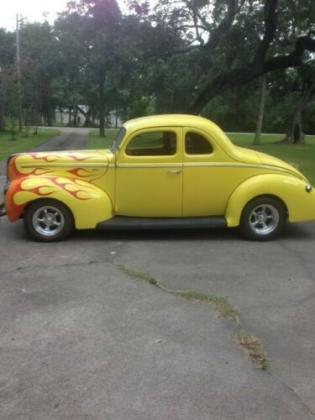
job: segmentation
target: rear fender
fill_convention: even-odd
[[[268,195],[280,199],[288,210],[288,222],[300,222],[304,221],[315,220],[315,194],[314,190],[310,192],[306,192],[306,183],[303,181],[293,176],[277,174],[268,174],[251,177],[236,188],[230,197],[226,211],[226,219],[228,227],[234,227],[239,225],[242,212],[247,203],[256,197]]]
[[[34,177],[24,177],[13,180],[10,184],[5,197],[5,205],[7,214],[10,221],[15,221],[21,216],[26,206],[35,200],[43,198],[48,198],[57,200],[65,204],[71,211],[73,215],[76,229],[82,229],[95,228],[97,223],[113,217],[113,209],[111,201],[106,193],[99,188],[85,181],[55,176],[36,176]]]

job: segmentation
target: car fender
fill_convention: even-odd
[[[231,195],[228,202],[225,215],[227,226],[232,227],[239,226],[242,212],[247,203],[256,197],[268,195],[279,199],[285,206],[288,211],[288,222],[300,222],[308,220],[315,220],[315,194],[314,190],[308,192],[306,189],[306,182],[296,177],[284,174],[265,174],[255,176],[248,179],[238,186]]]
[[[21,217],[25,208],[29,203],[42,198],[48,198],[57,200],[65,204],[71,211],[73,215],[76,229],[82,229],[95,228],[98,223],[112,217],[113,213],[113,207],[110,199],[104,191],[88,182],[78,179],[70,179],[65,177],[51,176],[36,176],[32,177],[26,177],[18,178],[10,182],[5,198],[5,205],[7,214],[10,221],[14,221]]]

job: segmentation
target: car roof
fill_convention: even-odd
[[[127,136],[136,132],[139,130],[148,128],[171,127],[187,127],[196,128],[208,133],[217,138],[220,138],[220,147],[224,149],[226,153],[233,155],[233,146],[231,142],[219,126],[207,119],[199,116],[187,114],[161,114],[159,115],[155,115],[138,118],[130,120],[124,123],[123,126],[126,130]]]
[[[153,127],[158,127],[177,126],[196,127],[207,129],[217,127],[214,123],[207,119],[199,116],[186,114],[163,114],[159,115],[155,115],[149,116],[133,119],[128,121],[123,124],[125,128],[129,131],[135,131],[139,129]]]

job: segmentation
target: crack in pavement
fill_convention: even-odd
[[[14,269],[2,272],[0,272],[0,275],[6,275],[11,274],[17,272],[21,272],[33,269],[45,269],[49,268],[54,269],[58,269],[68,267],[85,266],[94,264],[98,264],[99,265],[113,263],[111,260],[105,261],[96,261],[92,260],[87,262],[67,263],[54,265],[49,265],[45,264],[41,265],[36,265],[24,266],[18,267]]]
[[[308,405],[301,397],[296,391],[296,390],[286,383],[273,373],[269,371],[267,373],[276,381],[279,383],[289,391],[294,397],[307,411],[311,416],[315,417],[315,412],[313,412],[311,408]]]
[[[310,278],[315,284],[315,278],[314,271],[308,268],[307,262],[308,262],[304,257],[302,253],[295,249],[294,250],[282,241],[280,239],[279,242],[280,246],[284,249],[289,253],[291,254],[291,257],[298,261],[300,266],[302,267],[304,271]]]

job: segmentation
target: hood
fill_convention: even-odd
[[[236,147],[236,158],[244,162],[263,165],[267,166],[276,170],[280,170],[297,177],[302,180],[307,181],[305,177],[297,168],[290,164],[282,160],[267,154],[249,149],[244,148],[240,147]]]
[[[110,163],[114,161],[114,155],[108,150],[77,150],[73,151],[34,152],[12,155],[8,161],[8,178],[11,180],[20,177],[32,175],[39,176],[46,176],[55,175],[75,177],[89,180],[90,176],[94,177],[99,171],[103,174],[108,168]]]

